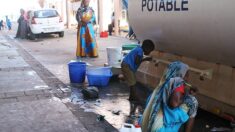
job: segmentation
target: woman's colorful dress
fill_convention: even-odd
[[[90,7],[85,7],[83,6],[79,8],[77,12],[76,18],[78,22],[77,40],[77,45],[76,56],[79,57],[96,57],[98,56],[96,39],[95,38],[95,32],[93,26],[93,25],[95,22],[95,15],[93,9]]]

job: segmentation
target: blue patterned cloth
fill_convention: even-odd
[[[165,131],[177,132],[182,124],[186,122],[187,121],[189,117],[186,111],[184,111],[181,107],[173,108],[175,109],[170,109],[167,103],[170,97],[170,96],[176,88],[180,86],[184,83],[183,79],[185,75],[189,68],[188,65],[185,64],[179,61],[177,61],[170,64],[164,74],[158,87],[155,89],[147,102],[147,105],[142,118],[141,120],[142,130],[144,132],[167,132]],[[161,112],[162,116],[158,114]]]

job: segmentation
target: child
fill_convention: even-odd
[[[128,86],[130,89],[129,101],[138,101],[138,98],[136,96],[136,91],[135,86],[136,82],[135,73],[140,65],[142,61],[150,61],[151,59],[150,57],[146,58],[143,58],[143,55],[149,55],[152,50],[153,52],[154,48],[154,43],[150,40],[144,40],[142,46],[138,46],[132,50],[129,54],[126,55],[122,62],[121,66],[122,72],[128,84]]]
[[[6,24],[8,28],[8,30],[11,30],[11,26],[12,27],[10,19],[9,20],[8,16],[6,16]]]
[[[0,22],[0,30],[3,30],[3,25],[4,27],[3,21],[2,19]]]

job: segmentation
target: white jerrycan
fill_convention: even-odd
[[[134,126],[133,124],[124,123],[126,124],[123,124],[122,128],[118,131],[120,132],[142,132],[140,126],[138,125]]]

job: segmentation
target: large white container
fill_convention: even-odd
[[[108,47],[107,50],[107,57],[109,66],[116,67],[120,67],[120,66],[122,59],[122,55],[121,51],[122,53],[122,48],[120,47]]]
[[[235,4],[235,0],[169,0],[171,1],[163,0],[129,0],[128,9],[128,13],[130,24],[138,39],[138,40],[142,41],[146,39],[151,39],[156,45],[156,50],[162,51],[188,57],[206,61],[235,66],[235,58],[234,60],[235,52],[234,53],[235,45],[235,36],[234,38],[235,30],[235,10],[234,6]],[[171,3],[175,5],[171,7]],[[160,8],[162,5],[164,9]],[[172,8],[169,11],[168,8]]]

